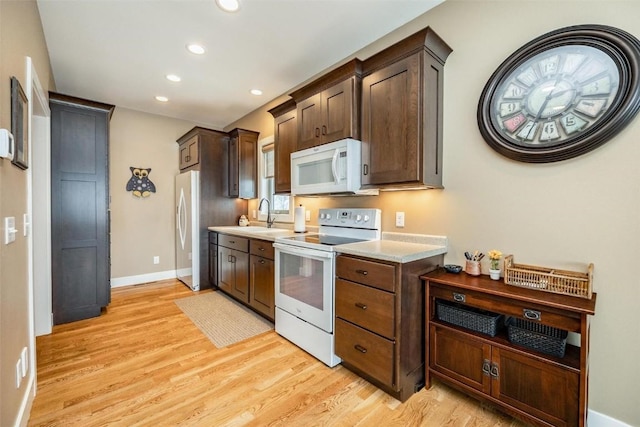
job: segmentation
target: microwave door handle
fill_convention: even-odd
[[[338,157],[339,159],[340,150],[336,149],[333,156],[332,161],[332,171],[334,178],[335,184],[339,184],[340,182],[340,177],[338,173],[337,167]]]

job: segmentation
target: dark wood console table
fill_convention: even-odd
[[[425,382],[428,389],[434,378],[480,400],[491,403],[510,415],[537,426],[586,426],[587,410],[589,330],[589,316],[595,314],[596,294],[588,299],[507,285],[502,281],[495,281],[486,276],[470,276],[465,273],[453,274],[440,269],[424,276],[426,321],[425,334]],[[539,324],[579,334],[579,346],[567,343],[563,357],[553,356],[510,342],[505,329],[492,336],[439,320],[436,311],[436,299],[456,303],[462,308],[480,309],[510,317],[527,320]]]

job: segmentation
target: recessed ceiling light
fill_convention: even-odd
[[[178,76],[174,74],[168,74],[167,76],[166,74],[166,79],[167,79],[173,82],[180,82],[181,80],[182,79]]]
[[[239,0],[216,0],[217,5],[223,10],[227,12],[234,12],[238,10],[239,8]]]
[[[189,44],[188,46],[187,44],[187,49],[192,53],[194,54],[201,55],[205,53],[205,50],[203,46],[196,44]]]
[[[155,99],[160,102],[168,102],[169,99],[167,97],[163,96],[156,96]]]
[[[252,94],[258,96],[263,94],[264,93],[260,90],[258,89],[253,89],[249,92]]]

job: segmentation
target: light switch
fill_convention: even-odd
[[[5,244],[9,244],[15,241],[16,237],[17,231],[15,227],[15,217],[5,217],[4,221],[5,231]]]
[[[405,213],[403,212],[396,212],[396,227],[402,228],[403,226],[404,228],[405,217]]]

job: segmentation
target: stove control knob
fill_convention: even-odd
[[[331,219],[331,214],[329,213],[327,213],[325,217],[327,220]]]
[[[364,222],[368,222],[370,219],[371,218],[367,215],[364,215]]]
[[[320,215],[320,219],[324,219],[325,217],[325,213],[321,213]]]
[[[362,215],[356,215],[355,221],[358,222],[360,222],[362,219]]]

